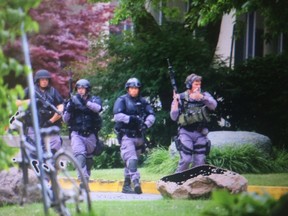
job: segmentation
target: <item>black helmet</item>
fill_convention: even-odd
[[[84,79],[81,79],[77,81],[75,87],[75,91],[77,91],[77,88],[82,87],[84,88],[88,91],[90,91],[91,87],[90,82],[88,80]]]
[[[128,79],[128,80],[125,85],[125,87],[126,89],[130,87],[134,87],[139,88],[141,87],[141,85],[140,81],[136,78],[132,78]]]
[[[51,75],[49,71],[42,69],[38,70],[35,74],[34,79],[34,83],[38,83],[39,79],[49,79],[50,82],[51,76]]]

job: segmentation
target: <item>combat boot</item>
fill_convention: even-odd
[[[139,180],[140,179],[135,179],[134,181],[133,179],[134,189],[135,193],[138,194],[142,194],[142,191],[141,186]]]
[[[125,178],[122,190],[122,193],[133,194],[135,193],[133,189],[131,187],[131,179],[129,178]]]

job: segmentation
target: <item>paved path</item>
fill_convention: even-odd
[[[117,200],[117,201],[121,200],[125,201],[144,200],[158,200],[162,199],[162,196],[157,194],[149,194],[145,193],[141,194],[126,194],[119,192],[90,192],[91,199],[94,201],[97,200]]]

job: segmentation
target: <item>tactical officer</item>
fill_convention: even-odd
[[[51,86],[51,75],[49,71],[41,69],[36,72],[34,77],[35,91],[36,103],[38,115],[39,122],[39,126],[43,128],[52,126],[56,126],[61,127],[61,114],[63,111],[64,107],[63,103],[63,99],[59,93],[55,88]],[[26,133],[28,137],[35,141],[35,135],[32,122],[32,117],[31,112],[29,107],[26,112],[24,119],[24,123],[26,128]],[[59,134],[51,135],[50,142],[50,146],[53,153],[60,149],[62,142],[62,140]],[[16,102],[16,106],[29,105],[30,103],[29,94],[29,90],[27,87],[24,91],[24,98],[20,100],[19,98]]]
[[[99,114],[102,110],[102,102],[100,98],[96,96],[92,96],[90,93],[91,89],[91,86],[89,81],[85,79],[81,79],[76,82],[75,88],[76,94],[71,97],[65,108],[63,117],[63,121],[68,124],[70,132],[71,140],[71,145],[74,155],[82,168],[82,170],[88,183],[91,172],[91,170],[93,163],[93,152],[96,148],[96,146],[98,139],[98,132],[101,126],[101,119]]]
[[[124,193],[134,193],[141,194],[142,192],[140,181],[140,174],[137,170],[137,166],[138,158],[145,147],[145,133],[146,129],[150,127],[154,124],[155,118],[154,112],[152,108],[145,99],[141,97],[140,92],[141,84],[137,78],[131,78],[126,82],[125,87],[128,93],[119,97],[118,97],[114,105],[113,111],[114,115],[115,125],[115,130],[117,134],[119,142],[121,145],[120,152],[121,150],[121,157],[125,164],[124,173],[124,183],[122,191]],[[134,191],[131,187],[131,179],[134,186]]]
[[[179,126],[178,131],[178,135],[175,141],[177,149],[178,149],[180,154],[180,158],[176,172],[181,172],[189,168],[189,166],[192,162],[193,167],[205,164],[206,155],[208,155],[210,150],[211,144],[207,137],[208,131],[207,127],[207,123],[210,121],[209,110],[214,110],[217,105],[217,101],[207,92],[202,92],[201,87],[202,77],[192,73],[186,79],[185,84],[187,89],[185,92],[178,94],[174,94],[173,101],[171,107],[170,116],[173,121],[177,121]]]

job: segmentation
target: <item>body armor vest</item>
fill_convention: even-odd
[[[181,126],[185,126],[194,124],[195,123],[205,123],[210,122],[210,117],[208,109],[202,101],[190,101],[188,92],[187,91],[179,95],[182,102],[183,109],[178,118],[178,119],[177,123]]]
[[[80,107],[76,108],[72,115],[74,115],[70,118],[69,125],[72,131],[85,132],[90,132],[97,133],[101,128],[102,124],[102,120],[99,114],[94,112],[85,106],[83,104],[82,107]],[[88,100],[92,102],[93,102],[93,98],[89,98]]]
[[[38,118],[39,122],[39,126],[42,127],[42,125],[50,119],[55,113],[55,111],[49,106],[45,104],[42,100],[42,99],[52,104],[55,106],[55,97],[54,99],[55,89],[52,87],[50,87],[44,92],[41,91],[38,86],[35,86],[35,91],[37,91],[42,97],[43,98],[41,99],[36,96],[36,102]],[[25,122],[26,126],[32,126],[32,115],[30,109],[30,108],[26,111]],[[52,125],[55,125],[60,126],[61,124],[61,120],[59,120]]]
[[[147,103],[145,99],[141,97],[133,98],[127,94],[122,96],[118,99],[120,99],[117,103],[114,109],[114,114],[121,113],[123,113],[130,116],[139,116],[144,121],[148,114],[146,111],[146,107]],[[136,129],[135,126],[121,122],[116,122],[115,127],[116,130],[125,129],[134,130]]]

